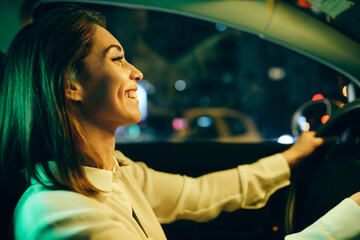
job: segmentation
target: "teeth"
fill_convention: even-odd
[[[135,91],[128,91],[125,93],[126,97],[131,98],[137,98],[137,92]]]

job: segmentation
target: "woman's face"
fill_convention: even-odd
[[[84,60],[84,68],[79,74],[77,83],[79,86],[81,98],[78,102],[79,109],[81,114],[84,119],[93,123],[93,124],[100,125],[113,130],[120,126],[134,124],[140,121],[141,115],[138,106],[139,104],[136,92],[137,88],[136,83],[144,78],[141,72],[125,60],[124,51],[117,39],[110,34],[107,30],[99,26],[96,26],[96,31],[93,37],[93,45],[88,56]]]

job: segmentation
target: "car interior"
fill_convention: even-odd
[[[167,239],[235,239],[262,240],[283,239],[285,235],[300,231],[311,224],[345,198],[359,191],[360,175],[360,28],[356,23],[360,15],[360,6],[354,1],[338,1],[338,8],[326,8],[326,1],[316,6],[315,1],[224,1],[220,0],[208,1],[187,0],[183,1],[109,0],[105,2],[98,0],[84,1],[35,0],[24,3],[21,15],[24,22],[37,18],[59,4],[68,3],[77,3],[104,13],[108,20],[108,28],[119,38],[125,33],[122,43],[129,52],[129,59],[144,69],[144,75],[150,75],[143,85],[148,94],[148,118],[135,127],[130,126],[119,131],[116,148],[135,161],[142,161],[155,170],[186,175],[193,177],[254,162],[261,158],[286,150],[294,142],[280,143],[280,137],[290,133],[292,140],[297,140],[294,132],[312,130],[317,132],[317,136],[325,138],[326,142],[291,173],[291,185],[276,192],[264,208],[253,210],[242,209],[231,213],[225,212],[212,221],[203,223],[181,220],[163,226]],[[250,117],[262,137],[255,142],[245,139],[224,142],[214,137],[209,138],[209,130],[200,128],[206,137],[184,138],[180,141],[173,141],[179,123],[186,123],[185,112],[196,107],[227,107],[231,105],[240,106],[238,110]],[[184,77],[184,82],[196,89],[196,93],[173,89],[169,94],[165,84],[157,88],[158,99],[151,94],[151,90],[156,81],[166,82],[168,78],[162,79],[155,73],[174,74],[174,83],[181,77],[172,72],[167,72],[161,68],[149,69],[144,65],[153,61],[161,65],[153,59],[160,55],[177,71],[199,79],[199,83],[189,81]],[[254,69],[271,67],[260,52],[252,53],[251,44],[267,52],[270,62],[275,62],[278,67],[291,58],[305,59],[307,66],[295,68],[293,77],[287,70],[286,77],[281,77],[282,72],[274,71],[280,79],[264,84]],[[311,104],[301,106],[320,90],[311,90],[317,86],[323,91],[326,101],[333,108],[325,110],[329,118],[315,127],[304,128],[291,125],[292,116],[296,125],[308,110],[310,120],[319,109],[309,111]],[[184,22],[178,32],[168,30],[160,31],[156,22],[174,21],[184,17],[209,22],[217,27],[216,34],[205,33],[197,38],[186,40],[186,32],[193,33],[184,24],[207,28],[202,23]],[[7,239],[12,239],[12,212],[23,190],[11,191],[2,182],[3,202],[1,206],[2,230]],[[240,63],[236,60],[224,65],[238,69],[241,63],[249,69],[239,70],[229,77],[225,73],[234,71],[220,65],[221,74],[207,72],[202,67],[186,71],[182,64],[187,61],[213,69],[217,67],[212,58],[222,60],[231,57],[221,55],[230,46],[229,52],[242,56]],[[131,49],[131,44],[138,35],[144,36],[138,46],[145,43],[151,48],[144,48],[150,57],[143,59],[137,57],[136,49]],[[115,24],[117,15],[128,19],[130,27],[139,27],[133,33]],[[287,103],[287,99],[278,97],[290,90],[294,91],[288,94],[297,101],[279,107],[277,101]],[[215,90],[229,92],[230,99],[220,96],[215,104],[211,102]],[[280,80],[288,77],[303,83],[303,87],[294,83],[287,85]],[[318,79],[314,80],[308,74],[316,63],[322,65],[315,69]],[[215,56],[199,57],[195,52],[207,52],[210,48]],[[177,33],[184,37],[184,45],[176,45]],[[240,93],[245,97],[239,103],[231,101]],[[166,49],[163,42],[153,42],[162,37],[170,44]],[[233,78],[246,79],[243,85],[234,83]],[[161,18],[161,13],[171,13],[176,17]],[[347,94],[336,97],[345,85]],[[197,119],[208,119],[211,114],[199,115]],[[278,45],[292,53],[283,53],[277,49]],[[240,31],[224,32],[220,29],[233,28]],[[197,105],[188,100],[197,95]],[[255,58],[261,60],[262,64],[254,64]],[[215,85],[214,90],[208,90],[207,85]],[[237,41],[248,45],[242,49]],[[279,130],[272,130],[269,126],[277,126]],[[273,102],[266,97],[278,98]],[[192,49],[187,56],[181,54]],[[279,51],[288,58],[278,56]],[[322,98],[311,102],[324,102]],[[216,82],[225,83],[220,88]],[[173,131],[164,133],[164,128]],[[314,11],[309,5],[318,7]],[[199,91],[208,93],[204,97]],[[267,76],[268,71],[264,70],[263,75]],[[237,89],[238,93],[228,90]],[[266,42],[262,46],[258,41]],[[148,131],[146,126],[153,126]],[[6,54],[1,53],[2,60]],[[295,116],[296,109],[300,109]]]

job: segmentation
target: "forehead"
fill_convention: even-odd
[[[93,37],[93,43],[92,50],[94,53],[103,54],[109,46],[113,45],[117,45],[121,47],[121,46],[117,39],[108,31],[104,28],[100,26],[99,27],[97,24],[95,33]]]

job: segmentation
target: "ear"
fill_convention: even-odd
[[[80,83],[76,82],[72,82],[70,88],[66,89],[65,92],[66,98],[67,98],[72,101],[82,101],[83,97],[83,89]]]

